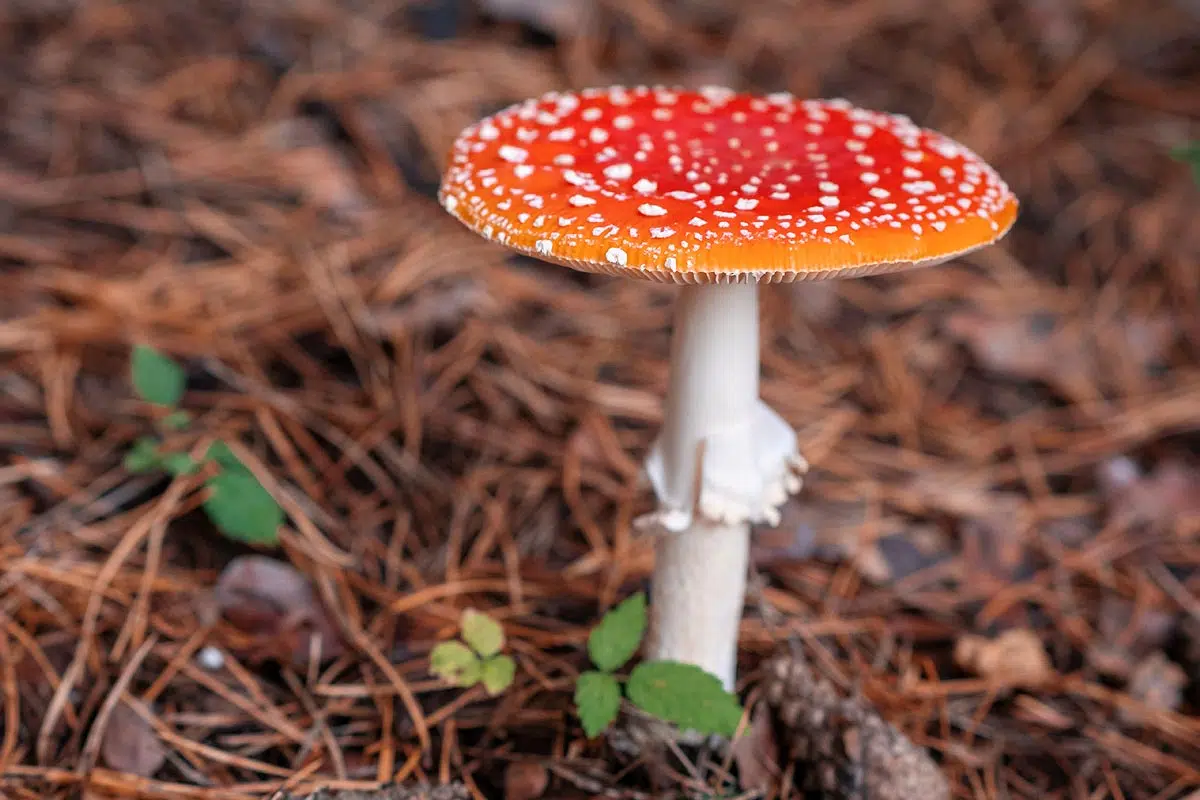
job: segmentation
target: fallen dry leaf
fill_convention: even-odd
[[[947,333],[967,346],[981,366],[991,371],[1026,379],[1043,379],[1054,374],[1056,368],[1076,370],[1084,367],[1086,351],[1078,335],[1066,337],[1061,330],[1062,322],[1054,312],[1039,310],[1019,313],[964,311],[950,316],[946,321]]]
[[[119,772],[150,778],[165,762],[166,750],[149,722],[123,701],[114,707],[104,730],[100,751],[101,758],[108,767]]]
[[[863,501],[843,502],[821,499],[815,490],[813,495],[805,500],[791,499],[781,507],[781,520],[777,526],[755,530],[752,546],[752,556],[759,565],[770,565],[782,562],[803,560],[814,557],[837,561],[855,558],[866,563],[868,571],[880,558],[874,551],[874,543],[865,541],[861,535],[867,519],[867,504]]]
[[[871,539],[867,525],[868,513],[866,501],[845,502],[821,499],[815,496],[800,500],[791,500],[782,506],[780,524],[770,527],[762,526],[754,529],[750,555],[758,568],[776,568],[814,558],[836,563],[848,562],[862,578],[875,585],[883,585],[900,579],[943,560],[950,552],[945,538],[932,526],[905,526],[900,519],[890,518],[879,521],[877,534]]]
[[[1003,633],[994,639],[970,635],[963,637],[957,642],[954,653],[954,660],[961,668],[1006,687],[1036,688],[1043,685],[1056,675],[1041,640],[1036,633],[1028,629],[1013,629]]]
[[[753,712],[749,728],[745,734],[734,741],[732,748],[733,759],[737,766],[739,784],[744,791],[758,792],[765,796],[777,782],[781,771],[779,765],[779,747],[775,735],[770,706],[761,702]]]
[[[1041,309],[1026,312],[1005,314],[965,311],[950,316],[946,323],[947,332],[970,350],[977,363],[987,371],[1012,378],[1043,382],[1074,401],[1085,402],[1097,399],[1093,381],[1097,367],[1092,347],[1077,325],[1065,323],[1057,314]]]
[[[1098,399],[1097,387],[1118,386],[1122,370],[1146,377],[1163,368],[1178,337],[1179,325],[1167,315],[1129,312],[1113,320],[1099,333],[1088,327],[1085,321],[1046,309],[1014,310],[1007,313],[998,310],[958,312],[946,320],[946,331],[970,350],[977,363],[985,369],[999,375],[1043,382],[1073,400],[1081,402]],[[1115,348],[1120,351],[1120,363],[1115,365],[1109,355]]]
[[[319,637],[321,661],[335,658],[344,652],[344,644],[336,628],[305,577],[289,564],[263,556],[251,555],[236,558],[222,571],[214,590],[214,598],[219,614],[241,634],[228,643],[229,649],[256,661],[274,658],[287,662],[298,668],[306,667],[310,658],[310,643],[313,636]]]
[[[535,800],[544,794],[548,786],[548,773],[545,767],[535,762],[514,762],[509,764],[505,771],[504,784],[504,794],[505,800]]]

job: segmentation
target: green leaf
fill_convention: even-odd
[[[430,653],[430,666],[431,672],[451,684],[469,688],[481,679],[481,664],[477,656],[460,641],[447,641],[436,645]]]
[[[1172,157],[1179,161],[1190,164],[1195,182],[1200,184],[1200,142],[1192,142],[1188,144],[1175,147],[1171,153]]]
[[[176,362],[154,349],[144,345],[139,345],[134,348],[131,359],[131,372],[133,385],[136,392],[143,400],[161,406],[174,407],[182,397],[185,386],[185,375],[183,369]]]
[[[179,410],[167,414],[161,421],[162,427],[169,430],[178,431],[185,429],[191,421],[191,416],[187,411]]]
[[[664,660],[641,663],[632,671],[626,689],[628,697],[638,707],[657,718],[674,724],[685,730],[693,730],[702,734],[717,734],[728,737],[735,733],[742,714],[742,708],[737,698],[724,689],[719,679],[694,665]]]
[[[613,671],[625,664],[634,654],[639,646],[647,625],[646,600],[644,593],[638,592],[610,610],[593,630],[588,639],[589,656],[594,664],[603,671]]]
[[[621,695],[620,687],[615,677],[605,672],[595,671],[586,671],[579,676],[574,696],[577,712],[586,735],[590,738],[594,738],[612,723],[616,718],[620,709]]]
[[[169,453],[161,458],[162,465],[167,471],[176,476],[186,475],[194,473],[197,469],[198,465],[194,459],[187,453]]]
[[[514,679],[516,667],[515,661],[509,656],[501,654],[493,656],[482,662],[481,676],[483,684],[489,695],[493,696],[497,695],[509,687]]]
[[[499,652],[504,642],[503,630],[499,624],[486,615],[472,609],[468,609],[463,612],[461,622],[462,638],[472,649],[482,657],[486,658]]]
[[[123,465],[130,473],[145,473],[159,468],[162,464],[162,458],[158,452],[159,442],[151,437],[140,437],[131,447],[123,459]]]
[[[222,467],[228,469],[244,472],[248,471],[231,449],[228,444],[221,440],[216,440],[210,446],[205,455],[205,461],[209,460],[214,461]]]
[[[211,492],[204,504],[205,511],[220,531],[230,538],[248,543],[264,545],[278,543],[278,530],[283,521],[283,511],[268,491],[262,486],[254,475],[243,469],[224,470],[207,482]]]

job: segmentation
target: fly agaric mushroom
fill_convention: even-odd
[[[476,233],[527,255],[583,271],[680,284],[663,425],[645,464],[659,507],[645,519],[661,534],[656,549],[648,656],[696,664],[732,688],[736,671],[737,634],[744,601],[751,523],[776,523],[786,495],[798,491],[806,469],[793,429],[759,399],[759,345],[757,284],[870,275],[943,262],[1000,239],[1015,221],[1018,203],[998,174],[966,147],[897,115],[858,108],[843,100],[798,100],[787,94],[751,95],[724,89],[614,88],[545,95],[507,108],[465,129],[457,141],[438,196],[444,208]]]

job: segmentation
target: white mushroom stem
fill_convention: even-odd
[[[736,678],[738,633],[743,610],[750,541],[750,523],[712,523],[698,518],[686,533],[663,536],[657,543],[647,653],[648,658],[678,661],[696,665],[719,678],[726,689],[732,691]]]
[[[662,538],[657,544],[647,656],[694,664],[717,676],[730,689],[735,681],[738,631],[744,602],[751,522],[778,520],[777,507],[790,491],[797,491],[803,466],[792,430],[759,400],[759,332],[757,284],[748,282],[684,286],[678,299],[663,429],[647,460],[646,468],[659,500],[659,511],[650,517]]]
[[[701,444],[711,448],[712,442],[740,435],[748,439],[759,392],[759,332],[757,284],[741,283],[685,285],[679,294],[676,305],[669,378],[660,443],[662,468],[658,499],[665,505],[690,513],[696,503],[697,471],[701,465]]]

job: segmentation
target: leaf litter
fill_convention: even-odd
[[[646,797],[659,790],[706,795],[735,791],[739,776],[777,796],[821,780],[849,792],[871,773],[860,757],[869,739],[933,760],[956,796],[1182,796],[1200,782],[1195,675],[1200,674],[1200,618],[1194,453],[1200,448],[1200,231],[1191,163],[1200,108],[1194,10],[1187,4],[982,1],[940,16],[923,3],[648,2],[467,4],[451,0],[384,10],[363,2],[161,4],[11,3],[0,10],[0,657],[0,792],[24,800],[89,794],[227,800],[338,791],[447,784],[451,796],[497,796],[513,764],[544,764],[548,796]],[[758,668],[784,645],[796,649],[838,722],[809,759],[782,758],[778,775],[736,755],[642,739],[622,727],[588,740],[571,701],[599,612],[645,588],[653,552],[628,526],[649,499],[635,472],[658,423],[669,342],[671,289],[570,274],[489,248],[448,220],[431,198],[449,144],[462,127],[499,106],[563,86],[715,80],[746,88],[835,96],[899,112],[971,143],[1021,194],[1022,220],[1001,246],[913,274],[764,291],[763,394],[798,429],[814,475],[779,530],[756,532],[755,582],[740,637],[745,692],[770,679]],[[185,407],[200,434],[245,446],[286,511],[270,559],[189,520],[205,498],[171,476],[121,467],[152,414],[129,391],[129,354],[144,343],[188,365]],[[498,617],[520,669],[500,696],[456,691],[429,677],[429,655],[469,607]],[[165,763],[102,756],[83,782],[88,734],[114,686],[154,712]],[[796,751],[784,711],[772,706],[780,746]]]
[[[221,572],[213,588],[212,599],[216,611],[230,627],[229,648],[255,662],[277,659],[303,670],[316,652],[319,661],[333,660],[345,652],[345,643],[307,578],[289,563],[263,556],[234,557]]]
[[[152,777],[166,762],[167,750],[158,737],[150,723],[127,703],[119,703],[114,709],[107,722],[101,745],[100,754],[105,765],[114,770],[142,777]]]

